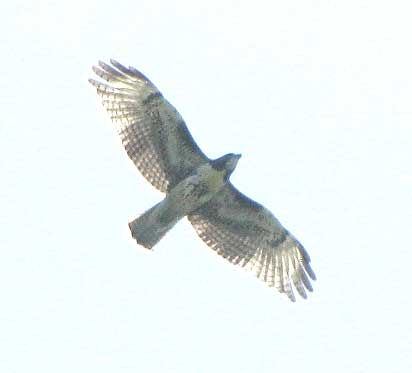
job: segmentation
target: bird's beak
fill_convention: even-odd
[[[234,167],[235,168],[238,162],[241,157],[241,154],[235,154],[234,160],[235,158]]]

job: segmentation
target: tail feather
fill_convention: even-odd
[[[179,219],[164,219],[164,210],[161,202],[156,205],[134,220],[129,223],[129,228],[134,239],[141,245],[148,249],[150,249],[158,243],[171,228],[176,224]]]

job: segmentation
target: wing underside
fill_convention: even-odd
[[[295,301],[293,286],[303,298],[307,297],[306,290],[313,291],[309,278],[315,280],[315,275],[310,265],[310,258],[301,244],[285,229],[281,225],[275,217],[266,209],[242,194],[230,184],[229,184],[211,200],[193,213],[187,217],[199,236],[206,244],[230,262],[250,270],[259,278],[282,293],[286,293],[290,300]]]
[[[197,167],[208,160],[193,139],[181,116],[171,104],[166,100],[155,86],[139,71],[131,67],[127,68],[112,59],[111,66],[99,61],[99,67],[93,67],[93,70],[105,83],[90,79],[90,83],[97,89],[97,93],[102,97],[102,102],[115,126],[119,134],[127,153],[144,177],[162,192],[166,192],[192,172]]]

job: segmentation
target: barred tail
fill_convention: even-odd
[[[139,217],[129,223],[129,228],[134,239],[141,245],[148,249],[150,249],[158,243],[171,228],[178,222],[179,218],[167,218],[169,214],[162,201],[151,208]]]

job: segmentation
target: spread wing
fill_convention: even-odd
[[[313,291],[308,276],[315,281],[315,275],[310,266],[310,258],[303,247],[279,222],[270,211],[239,192],[230,182],[214,198],[187,217],[199,236],[206,244],[232,263],[240,265],[253,271],[257,276],[271,287],[275,286],[281,293],[286,293],[290,300],[295,301],[292,284],[303,298],[307,298],[305,289]]]
[[[187,127],[179,113],[162,95],[159,91],[142,73],[131,67],[127,68],[112,59],[111,66],[99,61],[99,67],[93,67],[94,73],[110,84],[102,83],[92,79],[88,81],[97,88],[97,92],[102,98],[102,102],[115,125],[127,153],[144,177],[154,186],[162,192],[166,192],[192,172],[197,167],[208,160],[194,141]]]

